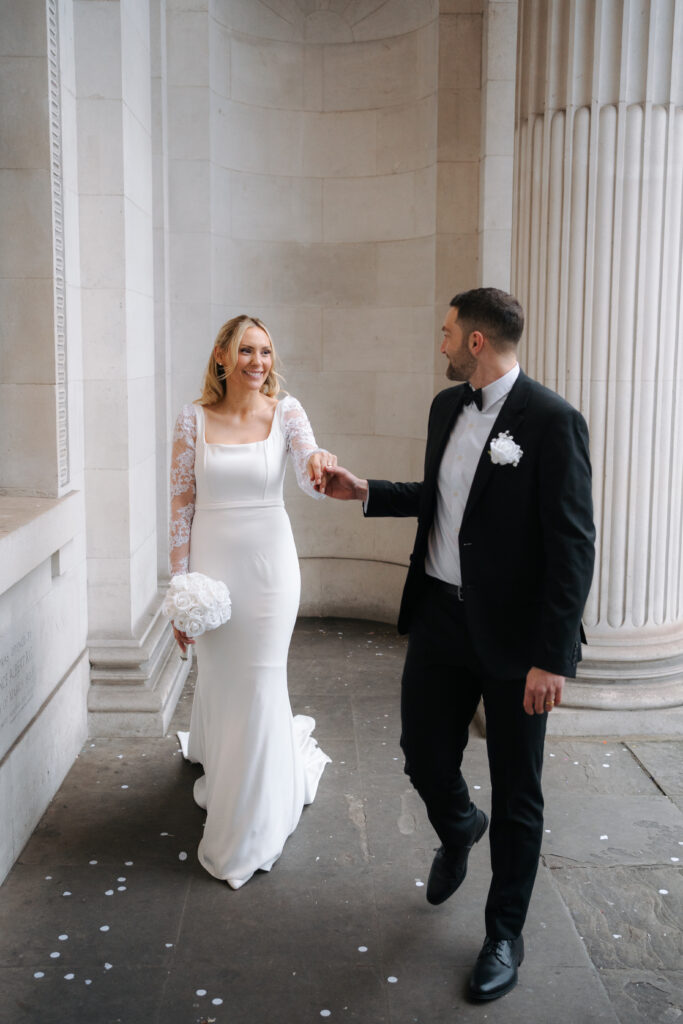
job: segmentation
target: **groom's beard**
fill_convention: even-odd
[[[453,381],[468,381],[476,368],[477,363],[475,358],[469,352],[459,353],[449,361],[446,371],[447,379]]]

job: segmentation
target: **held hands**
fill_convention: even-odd
[[[357,477],[344,467],[337,466],[335,461],[335,465],[326,465],[326,488],[325,493],[330,497],[340,500],[356,500],[365,501],[368,496],[368,481]]]
[[[565,678],[536,667],[532,667],[527,674],[523,704],[525,712],[529,715],[546,713],[551,711],[553,707],[561,704],[563,687]]]
[[[315,490],[322,494],[326,494],[326,488],[328,480],[327,470],[337,465],[337,457],[326,451],[319,451],[312,454],[309,458],[307,464],[307,470],[309,478]]]

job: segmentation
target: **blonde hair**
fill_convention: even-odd
[[[278,375],[275,369],[277,358],[272,339],[268,330],[259,318],[242,314],[227,321],[218,332],[204,376],[201,395],[197,402],[203,406],[211,405],[221,400],[226,394],[226,380],[232,373],[237,364],[239,348],[246,332],[250,327],[255,327],[263,331],[269,339],[273,358],[270,371],[260,390],[265,396],[274,397],[280,390]],[[215,354],[216,347],[224,354],[225,360],[223,366],[217,362]]]

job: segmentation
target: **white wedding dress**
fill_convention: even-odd
[[[172,465],[171,573],[197,571],[227,583],[233,612],[228,623],[196,639],[198,674],[189,734],[179,734],[185,756],[203,766],[205,774],[194,783],[194,798],[208,813],[197,856],[207,871],[238,889],[259,869],[268,871],[280,855],[287,837],[295,830],[304,805],[313,801],[327,758],[311,735],[316,722],[308,716],[292,716],[287,687],[287,654],[299,604],[300,574],[290,523],[283,502],[283,483],[288,453],[292,457],[300,486],[317,498],[306,474],[307,459],[317,448],[306,414],[297,400],[288,395],[277,404],[269,438],[258,442],[229,445],[205,442],[204,412],[199,404],[185,406],[176,421]]]

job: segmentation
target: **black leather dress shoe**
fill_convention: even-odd
[[[524,947],[522,935],[512,940],[497,940],[487,937],[478,958],[469,983],[469,994],[474,1001],[487,1001],[501,997],[509,991],[518,983],[518,966],[522,963],[524,956]]]
[[[426,897],[429,903],[436,905],[443,903],[458,889],[466,876],[469,853],[473,845],[479,841],[486,831],[489,821],[488,817],[483,811],[478,809],[475,831],[471,842],[452,853],[447,853],[442,846],[437,850],[431,868],[427,884]]]

